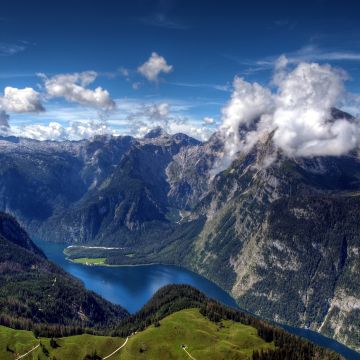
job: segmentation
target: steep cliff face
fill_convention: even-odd
[[[360,291],[360,282],[357,274],[359,270],[358,252],[360,247],[359,232],[359,221],[360,199],[357,193],[350,193],[315,196],[293,197],[287,200],[279,200],[274,203],[266,220],[269,225],[262,237],[270,241],[262,252],[265,259],[265,268],[255,270],[259,275],[259,280],[247,293],[239,294],[239,298],[244,304],[263,303],[259,311],[269,317],[272,308],[275,313],[274,317],[319,331],[338,340],[352,345],[359,349],[359,338],[355,335],[358,331],[356,324],[360,321],[359,303]],[[264,294],[271,289],[272,298],[264,298]]]
[[[222,140],[218,133],[215,133],[207,142],[198,144],[190,147],[183,147],[173,158],[166,169],[167,179],[169,186],[168,197],[170,203],[179,208],[185,210],[192,210],[207,193],[213,176],[215,175],[214,170],[214,166],[216,162],[222,154],[224,145]]]
[[[207,220],[201,232],[194,240],[192,250],[185,261],[187,265],[225,287],[238,301],[240,305],[262,316],[283,322],[314,329],[360,349],[360,343],[354,331],[360,319],[358,299],[360,295],[360,284],[356,275],[359,265],[358,250],[360,246],[359,221],[360,199],[358,195],[360,163],[356,156],[336,158],[289,159],[278,153],[275,158],[270,139],[266,139],[250,153],[237,159],[229,169],[216,176],[208,193],[192,214],[205,215]],[[275,159],[269,164],[268,157]]]

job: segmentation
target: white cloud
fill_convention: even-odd
[[[96,87],[95,89],[88,89],[87,87],[94,82],[98,74],[93,71],[89,71],[85,72],[68,74],[61,74],[48,78],[41,74],[40,74],[44,79],[45,88],[49,97],[61,97],[66,99],[67,101],[76,103],[87,106],[93,107],[103,111],[111,110],[115,108],[115,104],[108,91],[100,87]]]
[[[47,126],[45,125],[35,124],[23,126],[20,128],[12,127],[13,134],[20,133],[20,136],[40,140],[65,140],[66,136],[65,132],[65,128],[60,125],[61,124],[54,122],[50,122]]]
[[[40,140],[54,140],[56,141],[73,140],[89,139],[97,135],[111,134],[112,135],[120,135],[114,130],[109,129],[106,123],[95,121],[88,121],[84,122],[72,122],[67,127],[57,122],[50,122],[48,125],[36,124],[21,126],[13,126],[8,132],[7,134]]]
[[[340,50],[336,51],[330,51],[322,49],[314,45],[310,45],[302,48],[292,53],[288,54],[288,61],[291,63],[298,63],[307,61],[360,61],[360,53],[356,52]]]
[[[0,99],[0,108],[7,112],[24,113],[41,112],[45,110],[41,102],[41,98],[39,93],[33,89],[28,87],[26,88],[20,89],[9,86],[4,88],[4,95]]]
[[[170,107],[168,103],[162,103],[158,104],[154,104],[147,107],[147,111],[151,119],[164,119],[168,117],[169,115]]]
[[[171,134],[179,133],[183,133],[188,135],[201,141],[205,141],[209,139],[209,138],[213,132],[209,129],[207,127],[199,126],[198,124],[187,121],[189,122],[179,123],[174,122],[170,123],[166,129],[167,132]]]
[[[29,115],[18,117],[14,117],[11,128],[6,134],[11,135],[33,138],[40,140],[78,140],[84,138],[90,138],[95,135],[105,134],[116,135],[123,135],[127,134],[137,137],[142,137],[151,130],[158,126],[162,127],[165,131],[171,134],[182,132],[201,140],[206,140],[214,131],[207,126],[202,126],[200,121],[184,115],[184,112],[189,111],[189,104],[169,99],[156,103],[148,102],[138,99],[130,99],[126,98],[117,100],[117,109],[104,121],[98,121],[98,115],[94,109],[88,108],[68,106],[64,107],[58,104],[49,104],[47,108],[47,112],[39,115],[35,118]]]
[[[231,90],[231,88],[229,84],[219,84],[199,83],[195,83],[177,82],[173,82],[169,83],[169,84],[182,87],[195,88],[207,88],[220,91],[226,92],[230,92]]]
[[[142,137],[151,130],[157,127],[163,128],[167,133],[172,134],[181,132],[201,140],[207,140],[212,133],[212,131],[206,127],[200,126],[197,122],[174,111],[169,103],[160,103],[156,104],[141,104],[136,109],[129,113],[126,119],[130,127],[129,133],[137,137]]]
[[[203,124],[206,125],[214,125],[215,123],[215,122],[214,118],[210,117],[204,117],[203,120]]]
[[[224,157],[221,162],[220,168],[225,168],[230,164],[236,153],[240,150],[250,147],[253,143],[250,139],[250,135],[244,139],[239,130],[242,126],[249,130],[251,126],[261,115],[272,111],[274,106],[273,101],[273,97],[270,90],[264,88],[256,82],[252,84],[246,81],[242,78],[236,77],[233,84],[234,90],[232,94],[231,99],[228,103],[222,110],[222,124],[220,128],[220,132],[225,139],[225,152]]]
[[[341,155],[346,153],[358,145],[359,133],[357,125],[345,119],[329,122],[331,108],[336,106],[344,91],[343,83],[345,79],[344,73],[326,65],[301,63],[291,72],[286,75],[279,83],[278,93],[276,97],[276,109],[273,115],[273,126],[277,129],[274,136],[275,143],[291,156]]]
[[[288,61],[283,57],[277,63],[276,72],[272,83],[278,88],[273,93],[268,89],[256,83],[252,84],[240,78],[234,78],[234,90],[230,101],[223,109],[221,132],[225,140],[225,154],[220,168],[224,169],[239,151],[248,151],[260,139],[274,130],[273,143],[288,156],[297,157],[307,157],[332,155],[336,156],[345,154],[359,146],[360,138],[360,126],[359,121],[346,119],[331,119],[331,109],[343,101],[347,97],[343,86],[347,75],[342,71],[334,68],[329,65],[320,65],[316,63],[300,63],[291,71],[286,68]]]
[[[322,63],[327,62],[356,62],[360,61],[360,52],[349,51],[340,49],[338,50],[329,50],[323,49],[315,45],[307,45],[295,51],[284,54],[287,56],[281,55],[280,58],[285,58],[288,64],[296,65],[305,62],[318,62]],[[227,55],[226,57],[242,65],[250,66],[242,72],[244,74],[251,74],[255,72],[273,70],[277,66],[279,59],[279,55],[273,56],[269,56],[259,60],[246,60]]]
[[[19,44],[9,43],[2,43],[4,42],[0,43],[0,56],[11,56],[23,51],[26,50],[27,47],[25,42],[17,43]]]
[[[166,74],[171,72],[173,70],[173,66],[172,65],[168,65],[166,59],[155,52],[153,52],[150,57],[144,64],[139,67],[138,68],[138,72],[144,76],[147,80],[154,82],[158,81],[159,76],[162,72]]]
[[[170,121],[177,122],[181,122],[185,120],[179,116],[175,117],[170,114],[170,107],[168,103],[159,103],[157,104],[139,104],[135,109],[128,113],[126,119],[128,122],[131,129],[131,133],[135,135],[140,137],[145,134],[152,129],[159,126],[165,129],[165,131],[168,126]]]
[[[39,93],[30,87],[26,88],[20,89],[8,86],[5,87],[3,96],[0,96],[0,129],[2,133],[8,133],[10,129],[9,121],[10,117],[7,112],[16,113],[37,113],[45,111],[45,110],[41,102],[41,97]]]

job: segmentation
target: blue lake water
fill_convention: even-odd
[[[191,285],[201,291],[209,297],[213,298],[226,305],[234,307],[238,307],[234,299],[214,283],[201,276],[180,267],[164,265],[134,266],[113,267],[87,266],[77,264],[67,261],[63,253],[65,245],[36,240],[36,244],[41,248],[49,259],[60,266],[65,270],[82,281],[87,289],[92,290],[111,302],[118,304],[125,308],[130,312],[133,313],[140,309],[152,296],[157,290],[166,285],[171,284],[186,284]],[[306,338],[315,343],[334,350],[341,354],[347,359],[356,360],[360,360],[360,354],[333,340],[314,332],[305,329],[283,326],[288,331]]]

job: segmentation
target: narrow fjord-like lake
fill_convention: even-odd
[[[92,290],[111,302],[118,304],[125,308],[130,312],[133,313],[140,309],[152,296],[157,290],[166,285],[171,284],[188,284],[196,288],[204,293],[209,297],[213,298],[225,304],[233,307],[237,307],[235,300],[219,287],[215,284],[201,276],[180,267],[164,265],[130,266],[113,267],[93,266],[87,266],[70,262],[66,260],[63,251],[66,246],[63,244],[53,243],[40,240],[35,240],[36,244],[41,248],[49,259],[83,282],[87,289]],[[360,354],[335,341],[314,332],[308,330],[283,326],[290,332],[306,338],[315,343],[334,350],[341,354],[347,359],[360,360]]]

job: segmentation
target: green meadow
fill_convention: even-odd
[[[181,346],[185,345],[190,355],[197,360],[214,360],[251,359],[252,352],[256,349],[273,348],[273,343],[268,344],[258,336],[255,328],[231,321],[223,321],[219,323],[212,322],[200,314],[198,309],[187,309],[175,313],[160,321],[160,327],[151,326],[141,332],[130,337],[126,345],[109,359],[138,360],[144,359],[149,360],[172,360],[191,359]],[[82,360],[88,355],[97,354],[100,358],[104,358],[122,345],[126,339],[113,337],[86,335],[87,334],[55,339],[56,345],[51,346],[50,339],[44,338],[36,339],[31,332],[0,327],[0,360],[12,360],[16,358],[16,354],[24,354],[40,342],[42,345],[23,359],[28,360]]]
[[[106,258],[77,258],[70,260],[75,263],[79,263],[85,265],[103,265],[105,264]]]

